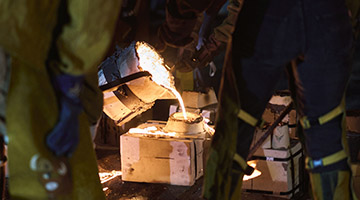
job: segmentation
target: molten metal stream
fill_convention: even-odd
[[[185,120],[187,120],[187,116],[183,100],[181,96],[177,91],[176,89],[172,88],[168,88],[177,98],[181,106],[183,115]]]
[[[141,69],[149,72],[152,76],[152,80],[159,85],[160,85],[168,89],[177,97],[182,108],[182,109],[183,114],[186,121],[187,117],[183,101],[180,94],[178,93],[174,87],[173,77],[167,69],[164,64],[163,58],[157,53],[153,47],[144,42],[137,42],[136,45],[136,50],[138,54],[139,58],[140,67]]]

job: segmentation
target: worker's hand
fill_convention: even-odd
[[[207,40],[204,40],[203,44],[198,51],[197,49],[191,58],[190,58],[193,68],[201,68],[205,67],[213,60],[215,56],[219,54],[219,52],[227,45],[224,43],[219,41],[215,38],[213,34],[212,33]]]
[[[54,128],[51,131],[46,138],[46,144],[51,151],[57,156],[71,156],[75,150],[78,144],[79,140],[79,126],[78,117],[82,110],[81,102],[79,98],[80,91],[83,79],[83,76],[74,76],[63,74],[54,77],[54,87],[58,94],[58,98],[60,109],[58,121]]]
[[[212,34],[208,40],[204,40],[204,44],[199,50],[195,50],[194,46],[192,51],[188,48],[184,50],[182,54],[178,56],[177,61],[175,64],[175,68],[179,71],[185,73],[185,72],[189,72],[195,69],[196,68],[200,68],[200,69],[207,66],[222,49],[224,49],[225,45],[224,43],[217,40],[215,38]]]

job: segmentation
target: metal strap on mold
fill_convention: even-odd
[[[291,102],[280,115],[266,131],[260,138],[253,146],[249,151],[248,157],[247,158],[248,160],[253,156],[256,151],[263,143],[269,135],[273,133],[273,131],[275,128],[292,109],[293,107],[293,102]]]

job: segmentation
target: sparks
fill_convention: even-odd
[[[144,42],[137,42],[136,45],[136,51],[139,57],[140,68],[145,71],[148,71],[152,76],[152,80],[156,83],[167,88],[171,88],[174,87],[174,83],[172,75],[170,73],[165,66],[163,58],[157,53],[153,47]]]
[[[154,126],[149,126],[151,127],[141,128],[133,128],[129,129],[129,134],[141,134],[153,136],[161,136],[176,137],[177,135],[176,133],[172,132],[165,132],[159,129]]]
[[[183,101],[180,94],[175,89],[173,77],[169,71],[167,66],[164,63],[164,61],[162,57],[157,53],[153,47],[144,42],[137,42],[136,45],[136,51],[139,57],[139,61],[140,65],[139,68],[145,71],[148,71],[152,76],[152,80],[159,85],[164,87],[171,91],[178,99],[183,111],[184,119],[187,119],[185,108]]]

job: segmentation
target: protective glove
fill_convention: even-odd
[[[178,61],[175,65],[176,70],[177,70],[184,73],[186,72],[190,72],[196,68],[200,68],[199,69],[206,67],[222,49],[226,46],[225,43],[219,41],[215,39],[216,38],[212,35],[211,34],[208,40],[204,40],[204,45],[198,50],[191,51],[189,50],[184,50],[183,55],[179,56]]]
[[[204,42],[203,46],[201,46],[199,50],[196,50],[191,59],[191,66],[194,68],[202,68],[208,65],[221,50],[225,48],[226,44],[217,40],[214,36],[214,34],[211,34],[207,40],[204,40]]]
[[[60,110],[58,122],[48,135],[46,138],[46,144],[51,151],[57,156],[70,156],[74,152],[79,141],[79,126],[78,117],[82,110],[82,106],[79,97],[81,87],[83,79],[83,76],[75,76],[64,74],[54,76],[54,87],[57,92],[58,90],[58,98],[60,106]]]

